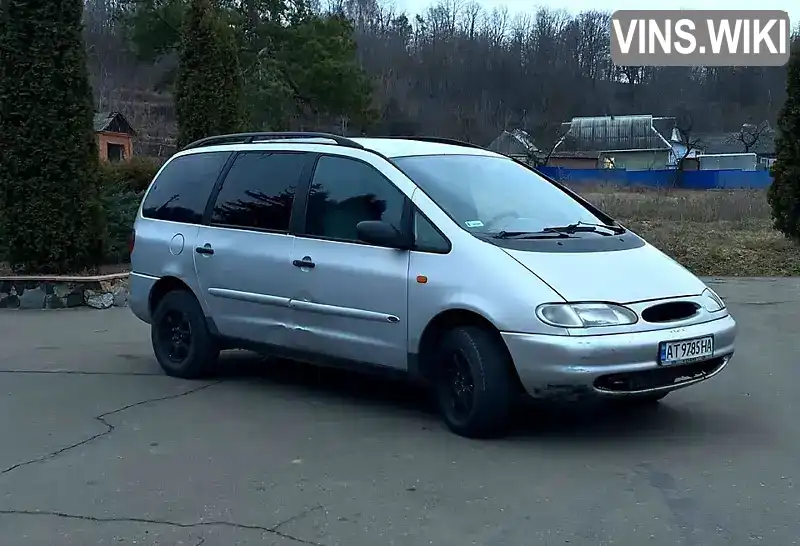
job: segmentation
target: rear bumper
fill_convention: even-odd
[[[737,326],[733,318],[728,316],[702,324],[637,333],[579,337],[508,333],[502,334],[510,352],[523,385],[529,395],[540,398],[557,397],[575,398],[587,395],[614,397],[673,391],[703,381],[721,372],[733,355]],[[658,363],[658,348],[661,341],[688,339],[707,335],[714,335],[714,356],[708,360],[680,366],[663,366]]]
[[[129,278],[129,306],[134,315],[141,320],[147,323],[151,323],[151,312],[149,304],[149,300],[152,288],[159,279],[155,277],[132,272]]]

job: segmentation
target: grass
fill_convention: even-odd
[[[773,229],[765,191],[747,190],[718,190],[710,191],[627,189],[597,186],[589,188],[574,186],[575,191],[637,233],[661,250],[674,258],[696,274],[710,276],[800,276],[800,247],[785,238]]]

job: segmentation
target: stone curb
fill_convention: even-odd
[[[79,307],[88,307],[96,309],[107,309],[113,307],[126,307],[128,303],[128,273],[88,277],[57,276],[51,277],[19,276],[0,276],[0,309],[57,309]]]

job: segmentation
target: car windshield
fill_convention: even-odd
[[[605,220],[596,216],[580,203],[533,171],[508,158],[491,156],[465,155],[438,155],[434,156],[413,156],[398,158],[394,160],[427,195],[431,197],[447,214],[469,232],[486,235],[538,233],[549,228],[585,224],[604,225]],[[592,230],[582,230],[581,234]]]

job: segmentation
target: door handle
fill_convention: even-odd
[[[201,247],[196,247],[195,252],[199,254],[212,255],[214,254],[214,249],[209,245]]]
[[[293,265],[300,268],[313,268],[315,267],[315,263],[309,259],[305,258],[301,260],[293,260]]]

